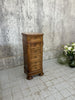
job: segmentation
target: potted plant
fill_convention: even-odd
[[[64,52],[68,60],[69,66],[71,67],[75,67],[75,43],[73,43],[69,45],[65,45],[64,48]]]

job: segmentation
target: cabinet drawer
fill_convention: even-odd
[[[39,64],[32,64],[30,67],[30,71],[40,70],[41,69],[41,65]]]
[[[27,40],[33,42],[42,41],[43,40],[43,36],[30,36],[26,38],[29,39]]]
[[[37,53],[39,54],[31,54],[31,59],[40,59],[41,58],[41,54]]]
[[[39,48],[40,50],[41,46],[41,43],[32,43],[31,45],[31,49],[38,49]]]
[[[31,50],[31,54],[41,54],[41,48],[32,48]]]
[[[39,61],[33,61],[35,62],[31,62],[31,66],[36,66],[41,65],[41,62]]]
[[[40,70],[40,65],[38,66],[33,67],[29,70],[32,71]]]

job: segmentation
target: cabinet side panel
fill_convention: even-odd
[[[27,40],[26,36],[23,36],[23,49],[24,61],[24,70],[26,73],[28,69],[27,66]]]

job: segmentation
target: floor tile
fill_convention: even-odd
[[[71,94],[67,89],[65,89],[59,92],[65,97],[67,97],[71,96]]]
[[[54,96],[49,96],[44,99],[46,100],[56,100]]]

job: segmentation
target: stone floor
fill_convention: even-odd
[[[43,65],[44,69],[44,76],[35,76],[32,80],[28,80],[27,81],[26,76],[23,72],[23,66],[21,66],[14,68],[8,69],[1,71],[0,72],[0,100],[75,100],[75,68],[71,68],[66,65],[61,65],[59,64],[55,61],[45,61]]]

